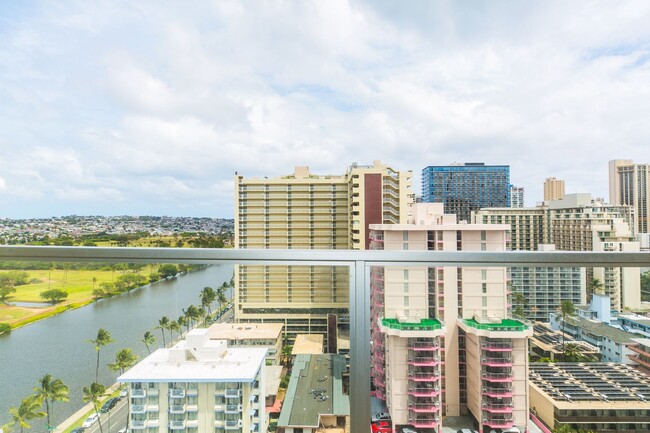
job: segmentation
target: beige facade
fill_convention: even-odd
[[[344,175],[313,175],[307,167],[296,167],[294,174],[273,178],[253,178],[235,177],[235,248],[327,249],[366,249],[368,224],[405,222],[408,218],[414,197],[410,191],[411,172],[398,172],[376,160],[371,166],[352,164]],[[339,314],[339,323],[346,324],[349,277],[347,268],[316,266],[238,266],[235,291],[235,317],[238,322],[282,322],[285,326],[285,333],[291,341],[298,333],[314,333],[327,334],[327,313]]]
[[[507,318],[506,270],[502,268],[414,267],[391,267],[375,267],[371,270],[372,368],[374,395],[385,400],[394,424],[441,430],[442,416],[457,416],[469,411],[482,426],[489,427],[525,426],[528,412],[527,399],[527,355],[526,342],[532,331],[527,324]],[[457,251],[505,251],[507,225],[457,224],[455,215],[445,215],[442,204],[415,204],[412,224],[386,225],[371,225],[372,248],[390,250]]]
[[[510,250],[536,250],[540,244],[554,244],[556,249],[562,251],[639,251],[639,244],[634,235],[634,209],[627,205],[609,205],[591,199],[590,194],[568,194],[561,200],[553,200],[534,208],[513,209],[509,208],[486,208],[473,213],[473,222],[485,224],[510,224]],[[640,307],[640,275],[639,268],[595,268],[587,273],[587,283],[594,277],[603,283],[605,291],[612,299],[612,308],[619,310],[627,308],[636,309]]]
[[[650,204],[650,189],[648,184],[650,181],[650,164],[634,164],[632,160],[613,160],[609,162],[609,199],[611,204],[618,205],[629,205],[633,207],[636,220],[636,225],[632,228],[638,233],[649,233],[650,227],[650,213],[648,207]]]
[[[544,201],[559,200],[563,198],[565,194],[565,184],[564,180],[557,179],[554,177],[550,177],[545,180],[544,185]]]
[[[215,323],[208,328],[208,334],[210,339],[215,340],[223,340],[227,341],[228,347],[263,347],[267,349],[267,353],[266,358],[267,364],[276,365],[280,364],[282,351],[282,333],[283,325],[279,323],[242,324],[238,323]]]

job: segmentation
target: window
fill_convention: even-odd
[[[487,283],[482,283],[482,293],[486,294],[487,292]]]
[[[409,306],[409,298],[408,296],[404,296],[404,305],[405,307]]]
[[[409,232],[407,231],[403,231],[403,239],[404,241],[408,241],[409,237]]]

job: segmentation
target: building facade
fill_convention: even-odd
[[[613,160],[609,162],[609,200],[611,204],[618,205],[629,205],[633,207],[636,220],[636,226],[634,227],[637,233],[649,233],[650,225],[650,215],[648,207],[650,204],[650,189],[648,183],[650,180],[650,164],[636,164],[631,160]]]
[[[167,433],[175,431],[189,433],[266,432],[268,425],[265,409],[265,366],[266,348],[228,348],[225,341],[210,340],[206,329],[196,329],[189,332],[185,339],[169,349],[158,349],[117,379],[129,385],[130,429],[133,433]]]
[[[564,180],[557,179],[554,177],[550,177],[545,180],[544,185],[544,201],[559,200],[563,199],[565,194],[565,184]]]
[[[553,200],[535,208],[514,209],[510,208],[486,208],[473,213],[473,223],[500,224],[507,223],[511,225],[509,246],[511,250],[537,250],[541,244],[553,244],[558,251],[639,251],[639,243],[634,234],[634,212],[630,205],[608,205],[592,199],[589,194],[568,194],[561,200]],[[620,311],[624,308],[637,309],[641,307],[640,288],[640,268],[596,268],[587,271],[586,278],[587,284],[595,278],[603,284],[605,291],[612,299],[612,308]]]
[[[517,187],[511,184],[510,189],[510,208],[522,208],[525,206],[524,199],[524,187]]]
[[[210,339],[215,340],[226,340],[228,347],[261,347],[267,350],[266,360],[268,365],[279,365],[281,361],[283,336],[282,331],[283,325],[280,323],[256,323],[252,324],[230,323],[215,323],[208,328],[208,334]]]
[[[482,428],[524,427],[528,418],[527,377],[527,339],[532,333],[531,327],[522,322],[508,318],[507,277],[505,268],[409,267],[373,267],[371,271],[371,298],[372,378],[375,396],[385,400],[394,424],[441,432],[442,417],[471,413]],[[505,251],[507,225],[457,224],[454,215],[444,214],[443,204],[417,204],[414,209],[414,224],[371,225],[371,249],[437,251]]]
[[[506,165],[486,165],[482,163],[467,163],[462,164],[443,166],[428,166],[422,170],[422,201],[428,203],[444,203],[445,213],[455,214],[460,221],[470,221],[471,212],[486,207],[510,207],[510,167]]]
[[[235,175],[235,248],[326,249],[367,249],[368,225],[372,223],[397,223],[407,221],[414,197],[410,190],[411,172],[399,172],[375,160],[373,165],[367,166],[352,164],[344,175],[314,175],[305,167],[296,167],[294,174],[273,178],[247,178]],[[286,336],[291,342],[298,333],[328,333],[328,313],[336,314],[342,327],[347,323],[349,274],[346,267],[308,266],[237,266],[235,284],[235,317],[238,322],[283,322]]]

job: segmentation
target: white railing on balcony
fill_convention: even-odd
[[[275,265],[344,266],[350,269],[350,341],[355,342],[350,349],[350,373],[351,431],[370,431],[370,400],[367,393],[370,388],[370,373],[367,367],[370,363],[370,266],[467,266],[471,267],[490,266],[528,266],[563,267],[572,266],[595,267],[650,267],[650,252],[524,252],[518,251],[496,252],[390,251],[320,250],[285,250],[157,248],[60,247],[42,246],[0,246],[0,260],[5,261],[148,263],[216,264],[223,263],[251,265]],[[131,424],[134,429],[145,428],[137,424]]]

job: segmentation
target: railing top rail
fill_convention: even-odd
[[[519,251],[485,252],[406,251],[315,250],[275,249],[212,249],[166,248],[110,247],[9,246],[0,246],[0,260],[25,261],[81,261],[146,263],[151,262],[188,263],[279,264],[314,262],[330,265],[347,265],[361,261],[374,265],[487,266],[572,266],[645,267],[650,266],[650,252],[537,252]]]

